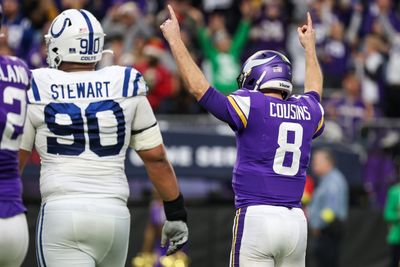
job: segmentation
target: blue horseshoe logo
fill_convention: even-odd
[[[62,34],[65,29],[67,25],[68,22],[68,26],[71,25],[71,20],[68,18],[66,18],[63,23],[63,25],[61,29],[58,33],[54,33],[53,30],[54,22],[53,25],[51,27],[50,31],[51,35],[55,38],[57,38]]]

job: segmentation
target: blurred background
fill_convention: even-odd
[[[324,134],[315,143],[314,147],[330,148],[336,158],[336,167],[343,173],[349,188],[349,210],[340,244],[340,267],[389,267],[394,250],[400,246],[400,231],[397,238],[387,238],[388,230],[400,221],[400,200],[393,206],[395,219],[384,216],[389,208],[385,206],[388,189],[399,181],[400,156],[400,0],[172,0],[168,1],[154,0],[3,0],[4,26],[2,30],[5,35],[0,41],[0,53],[15,55],[25,60],[31,68],[46,67],[46,51],[43,36],[47,31],[50,23],[62,10],[70,8],[83,8],[92,12],[102,24],[106,35],[105,48],[113,50],[115,55],[105,55],[98,67],[115,64],[133,66],[142,72],[149,87],[148,97],[161,126],[169,158],[175,167],[189,210],[190,241],[183,253],[174,259],[159,258],[158,237],[164,216],[157,196],[153,191],[138,157],[132,150],[127,153],[126,169],[131,191],[129,203],[132,216],[131,238],[127,266],[228,266],[233,218],[235,213],[230,179],[236,151],[234,137],[230,129],[207,114],[185,90],[169,50],[158,27],[167,17],[166,4],[172,4],[180,22],[183,39],[195,60],[207,75],[210,82],[225,95],[237,90],[236,79],[243,61],[254,52],[261,49],[271,49],[283,52],[290,58],[293,68],[293,81],[296,92],[302,93],[304,78],[304,52],[297,38],[296,28],[304,23],[307,10],[311,11],[317,34],[317,49],[324,76],[325,89],[322,102],[325,109],[326,128]],[[39,184],[39,158],[35,153],[24,174],[24,196],[28,209],[31,243],[24,267],[36,266],[34,238],[36,217],[40,203]],[[321,180],[310,169],[309,184],[304,201],[305,210]],[[313,237],[310,236],[307,264],[313,267]]]

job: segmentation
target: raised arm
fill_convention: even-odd
[[[323,86],[323,77],[321,69],[318,62],[315,45],[316,41],[315,31],[313,27],[312,20],[310,13],[308,11],[307,16],[307,25],[303,25],[302,27],[298,27],[298,31],[299,39],[302,45],[305,50],[306,66],[305,77],[305,87],[304,92],[306,93],[312,91],[317,92],[322,98]]]
[[[170,14],[170,18],[165,21],[160,27],[165,38],[169,44],[173,55],[179,70],[182,78],[188,88],[189,93],[193,95],[197,100],[200,100],[210,86],[209,82],[207,80],[199,68],[193,60],[190,55],[181,38],[179,24],[175,14],[171,6],[169,4],[168,7]]]

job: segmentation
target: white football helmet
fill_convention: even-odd
[[[51,68],[57,68],[63,62],[90,63],[101,61],[104,43],[104,33],[100,23],[89,11],[81,9],[69,9],[64,11],[54,19],[45,37],[47,49],[47,62]]]

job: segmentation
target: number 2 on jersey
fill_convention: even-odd
[[[125,135],[125,120],[123,111],[119,104],[112,100],[105,100],[89,104],[84,113],[87,120],[86,125],[88,132],[90,150],[100,157],[116,155],[119,154],[124,143]],[[85,148],[85,124],[81,113],[81,109],[76,105],[72,103],[50,103],[44,108],[45,121],[49,129],[57,137],[47,137],[47,152],[53,154],[77,156],[84,152]],[[116,143],[109,145],[101,145],[101,139],[100,124],[98,113],[111,111],[116,119],[117,123],[114,128],[116,128]],[[57,115],[60,120],[64,123],[56,123]],[[108,126],[107,134],[110,130]],[[71,135],[73,140],[71,142]]]
[[[15,107],[13,111],[8,111],[7,113],[4,127],[0,126],[0,149],[5,149],[15,151],[19,150],[19,139],[18,137],[22,134],[25,117],[26,109],[26,94],[25,90],[20,89],[9,86],[3,89],[3,103],[7,105],[12,105]]]
[[[301,124],[289,122],[284,122],[279,125],[278,140],[278,144],[279,146],[276,151],[273,164],[273,169],[275,173],[283,175],[293,176],[297,174],[299,170],[301,153],[300,147],[301,147],[303,139],[303,129]],[[284,166],[284,161],[287,153],[292,153],[292,162],[290,166]],[[294,142],[289,144],[288,139],[289,132],[294,132]]]

